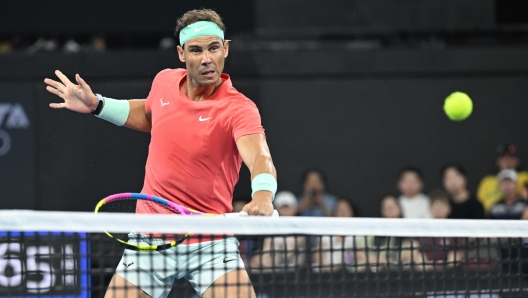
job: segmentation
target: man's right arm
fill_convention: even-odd
[[[58,96],[65,101],[61,103],[51,103],[50,108],[59,109],[65,108],[77,112],[87,114],[92,112],[99,105],[99,99],[92,91],[89,85],[77,74],[75,77],[76,84],[72,83],[63,73],[58,70],[54,72],[61,81],[57,81],[47,78],[43,81],[48,85],[46,88],[49,92]],[[127,101],[130,109],[126,106],[124,101],[118,101],[111,99],[107,99],[110,101],[109,106],[113,106],[114,110],[109,111],[110,117],[106,116],[102,118],[118,125],[123,125],[130,128],[142,131],[151,131],[151,115],[147,111],[145,106],[146,99],[135,99]],[[111,111],[115,110],[116,105],[118,105],[117,118]],[[107,100],[103,101],[103,107],[99,112],[99,116],[103,110]]]

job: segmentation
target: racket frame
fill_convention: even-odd
[[[224,216],[221,214],[211,214],[184,207],[175,203],[162,198],[151,195],[138,193],[120,193],[111,195],[99,201],[95,208],[94,212],[98,214],[102,206],[108,203],[123,200],[150,201],[159,204],[172,210],[183,216],[190,215],[213,216]],[[157,244],[145,245],[133,244],[115,237],[109,231],[104,231],[107,236],[116,244],[127,249],[142,252],[162,251],[178,245],[182,243],[190,237],[193,233],[188,233],[177,239],[163,244],[155,245]]]

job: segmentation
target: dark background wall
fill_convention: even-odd
[[[322,8],[321,3],[316,1],[308,2],[300,0],[282,1],[274,1],[258,0],[257,4],[256,15],[258,33],[267,36],[272,35],[313,36],[343,35],[351,32],[360,33],[384,32],[410,30],[415,31],[478,28],[489,28],[495,24],[495,0],[446,0],[442,1],[432,0],[380,0],[328,1]]]
[[[276,38],[265,34],[265,24],[274,24],[272,10],[281,15],[291,3],[239,1],[235,3],[208,3],[204,1],[202,6],[218,7],[235,37],[225,71],[231,74],[236,87],[256,102],[261,112],[268,139],[279,174],[279,189],[300,193],[300,174],[308,167],[319,167],[327,173],[331,192],[347,197],[357,205],[364,216],[377,216],[378,200],[384,193],[395,192],[396,174],[401,167],[413,164],[425,170],[426,191],[440,187],[439,169],[449,162],[459,162],[468,168],[471,191],[475,191],[479,180],[485,175],[494,173],[497,144],[512,143],[518,145],[521,159],[528,161],[528,141],[525,137],[528,64],[527,34],[521,29],[524,18],[515,19],[498,12],[508,10],[491,1],[481,4],[478,17],[468,17],[477,30],[431,28],[417,21],[401,27],[387,19],[375,34],[369,28],[377,24],[374,17],[353,30],[332,38],[317,35],[287,38],[292,23],[284,24],[284,34]],[[70,77],[79,72],[95,91],[114,98],[144,98],[148,93],[152,79],[157,72],[168,67],[181,67],[174,52],[147,48],[143,44],[141,49],[117,48],[98,53],[86,52],[67,54],[57,52],[29,55],[21,51],[0,55],[0,104],[22,102],[31,120],[30,137],[24,142],[14,141],[9,155],[0,156],[0,207],[88,211],[104,196],[114,193],[141,190],[149,139],[148,134],[117,127],[91,116],[48,109],[48,103],[58,100],[44,89],[43,78],[52,77],[54,69],[61,69]],[[176,16],[195,5],[186,2],[175,8],[173,3],[162,1],[149,9],[136,1],[110,3],[103,14],[88,6],[76,23],[69,14],[60,20],[35,15],[27,25],[4,11],[0,28],[0,37],[56,33],[63,39],[69,34],[99,34],[102,29],[118,37],[129,26],[137,41],[142,36],[162,37],[174,27]],[[467,92],[474,100],[475,112],[468,120],[458,123],[449,121],[442,111],[443,99],[456,90]],[[392,15],[387,7],[355,1],[353,6],[365,21],[369,16]],[[249,173],[243,166],[234,197],[248,196],[250,192]],[[300,14],[295,20],[311,10],[308,2],[305,12],[300,4],[292,11]],[[419,8],[427,12],[439,4],[430,0],[435,5]],[[328,29],[325,24],[314,22],[322,32]],[[0,129],[15,134],[2,123]],[[22,7],[10,4],[13,12]],[[99,1],[88,1],[101,8]],[[516,25],[504,30],[506,23]],[[90,20],[95,14],[103,19]],[[46,7],[39,8],[45,11],[55,12]],[[445,5],[456,5],[453,0]],[[329,4],[328,9],[339,9]]]
[[[85,1],[80,4],[74,1],[58,0],[44,1],[31,1],[31,3],[22,1],[5,1],[0,12],[0,34],[37,34],[41,33],[58,34],[66,33],[72,36],[85,33],[113,34],[118,33],[128,33],[132,35],[139,33],[151,34],[156,33],[171,34],[176,25],[176,19],[188,10],[202,8],[213,8],[221,14],[225,20],[226,26],[233,32],[252,32],[253,26],[253,1],[246,1],[238,0],[228,2],[208,0],[191,1],[187,0],[176,1],[160,0],[156,1],[124,0],[109,1],[99,0],[93,0]]]

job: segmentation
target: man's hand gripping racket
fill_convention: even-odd
[[[240,217],[247,217],[249,216],[247,212],[243,211],[242,211],[238,213],[238,215]],[[271,216],[272,217],[279,217],[278,211],[276,210],[274,210]],[[237,214],[237,213],[233,213],[233,214]]]

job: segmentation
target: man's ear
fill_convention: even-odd
[[[229,41],[231,40],[225,40],[224,43],[224,50],[225,48],[224,58],[227,58],[229,51]]]
[[[178,45],[177,48],[179,58],[181,62],[185,63],[184,50],[181,46]]]

